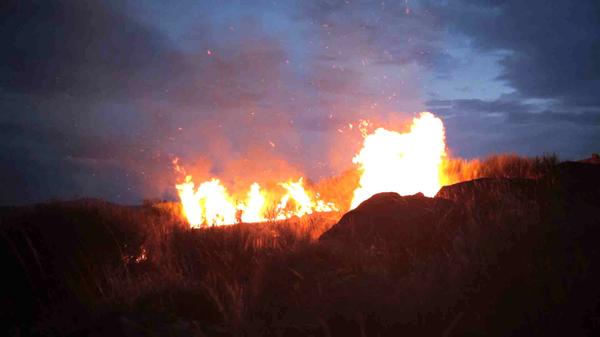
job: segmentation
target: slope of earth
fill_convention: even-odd
[[[459,293],[450,300],[448,328],[445,333],[459,335],[589,335],[599,331],[600,315],[600,259],[600,250],[597,243],[600,238],[600,166],[588,163],[566,162],[556,166],[555,170],[540,180],[509,178],[483,178],[443,187],[435,198],[426,198],[420,195],[402,197],[393,193],[377,194],[346,215],[321,237],[321,241],[335,249],[371,249],[390,246],[395,249],[386,248],[403,267],[415,270],[406,259],[409,255],[427,259],[429,273],[436,274],[440,270],[459,270],[458,276],[449,276]],[[440,319],[425,320],[424,326],[436,325]],[[427,292],[437,291],[435,284]]]
[[[0,293],[1,300],[0,317],[5,324],[12,323],[3,329],[17,335],[39,334],[62,335],[77,330],[80,326],[92,324],[92,314],[109,295],[110,272],[127,268],[126,262],[134,259],[140,255],[141,244],[148,238],[148,227],[158,223],[167,224],[174,221],[173,217],[152,208],[139,206],[125,206],[94,199],[83,199],[74,201],[50,203],[17,207],[3,207],[0,211],[0,260],[5,272]]]
[[[121,206],[93,199],[0,209],[0,260],[4,268],[0,315],[5,335],[104,336],[349,336],[578,335],[600,334],[600,249],[600,166],[584,163],[562,163],[540,180],[512,179],[480,179],[444,187],[435,198],[384,193],[372,197],[337,221],[321,215],[277,223],[245,224],[198,230],[189,230],[167,205]]]
[[[464,209],[457,203],[439,198],[429,198],[420,193],[410,196],[402,196],[393,192],[376,194],[362,203],[355,209],[348,212],[340,219],[338,223],[320,237],[320,242],[336,246],[349,244],[357,249],[365,249],[386,251],[394,254],[395,258],[405,260],[401,265],[409,266],[408,259],[415,255],[421,258],[442,253],[451,247],[453,240],[466,222],[466,215]]]

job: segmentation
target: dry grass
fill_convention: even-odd
[[[161,312],[175,313],[179,316],[201,321],[208,320],[217,326],[223,326],[228,334],[237,335],[255,326],[252,319],[264,288],[265,273],[273,261],[287,255],[302,252],[315,245],[319,236],[333,225],[339,214],[316,214],[300,218],[257,224],[246,224],[198,229],[184,229],[178,221],[158,223],[146,220],[147,228],[145,238],[136,253],[123,257],[123,264],[105,275],[108,285],[104,302],[128,311],[141,307],[150,307]],[[178,211],[175,205],[159,204],[152,207],[168,214]],[[293,269],[289,269],[290,273],[300,277]],[[187,303],[193,297],[194,303]]]
[[[569,291],[561,281],[573,274],[584,275],[586,259],[579,252],[569,253],[556,224],[545,220],[541,205],[535,202],[526,203],[501,191],[491,191],[492,200],[484,207],[475,200],[467,200],[464,205],[468,215],[466,223],[451,239],[452,245],[429,253],[400,258],[394,248],[356,246],[332,247],[318,242],[317,238],[334,224],[340,214],[319,215],[279,222],[247,224],[191,230],[178,218],[178,205],[152,202],[140,207],[124,207],[96,201],[51,204],[5,212],[1,229],[6,250],[2,252],[6,266],[17,271],[8,278],[13,281],[12,294],[7,293],[2,318],[13,320],[13,334],[91,334],[124,335],[165,334],[177,336],[384,336],[411,335],[451,335],[455,332],[504,335],[513,333],[508,328],[521,324],[524,332],[551,333],[546,320],[560,314],[548,296],[561,300]],[[477,163],[477,174],[537,176],[557,159],[553,157],[529,160],[505,156]],[[92,322],[119,327],[119,332],[106,332]],[[31,300],[23,300],[33,288],[57,295],[44,297],[34,290]],[[456,166],[453,172],[473,172]],[[55,249],[54,258],[42,258]],[[32,307],[38,316],[28,316]]]
[[[447,178],[443,185],[450,185],[455,183],[484,177],[497,178],[526,178],[537,179],[551,172],[558,163],[558,157],[554,154],[550,154],[534,157],[524,157],[513,154],[502,154],[490,156],[482,160],[476,159],[472,160],[456,159],[451,159],[444,162],[444,176]]]

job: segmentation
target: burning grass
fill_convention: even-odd
[[[560,161],[555,154],[548,154],[529,158],[516,155],[517,154],[501,154],[488,157],[482,160],[478,159],[469,160],[461,159],[449,159],[443,163],[442,171],[445,178],[444,185],[448,185],[460,182],[484,177],[499,178],[521,178],[538,179],[552,172],[552,171]]]

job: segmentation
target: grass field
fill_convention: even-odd
[[[546,178],[544,194],[553,196],[524,200],[500,190],[487,192],[492,196],[483,205],[480,200],[463,201],[466,219],[447,241],[452,244],[425,249],[400,243],[380,246],[357,244],[336,245],[318,241],[319,236],[337,222],[341,214],[320,214],[278,222],[227,226],[192,230],[181,220],[176,203],[149,203],[139,206],[121,206],[97,200],[80,200],[1,209],[1,258],[6,271],[1,316],[9,335],[184,336],[336,336],[465,335],[584,335],[599,330],[598,250],[595,244],[598,234],[598,205],[587,193],[575,199],[561,197],[571,192],[553,178]],[[534,172],[535,163],[519,172]],[[541,162],[550,173],[556,166]]]

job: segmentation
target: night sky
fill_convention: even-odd
[[[121,203],[138,203],[144,198],[174,198],[172,159],[179,156],[184,165],[202,167],[211,174],[226,175],[241,168],[247,172],[296,170],[315,180],[349,169],[357,135],[345,127],[361,118],[386,123],[406,120],[420,111],[430,111],[443,118],[447,129],[447,141],[452,156],[471,158],[504,152],[532,155],[554,152],[562,159],[580,159],[600,150],[600,2],[596,0],[468,1],[239,1],[5,1],[0,6],[0,105],[0,174],[2,182],[0,205],[94,196]]]

